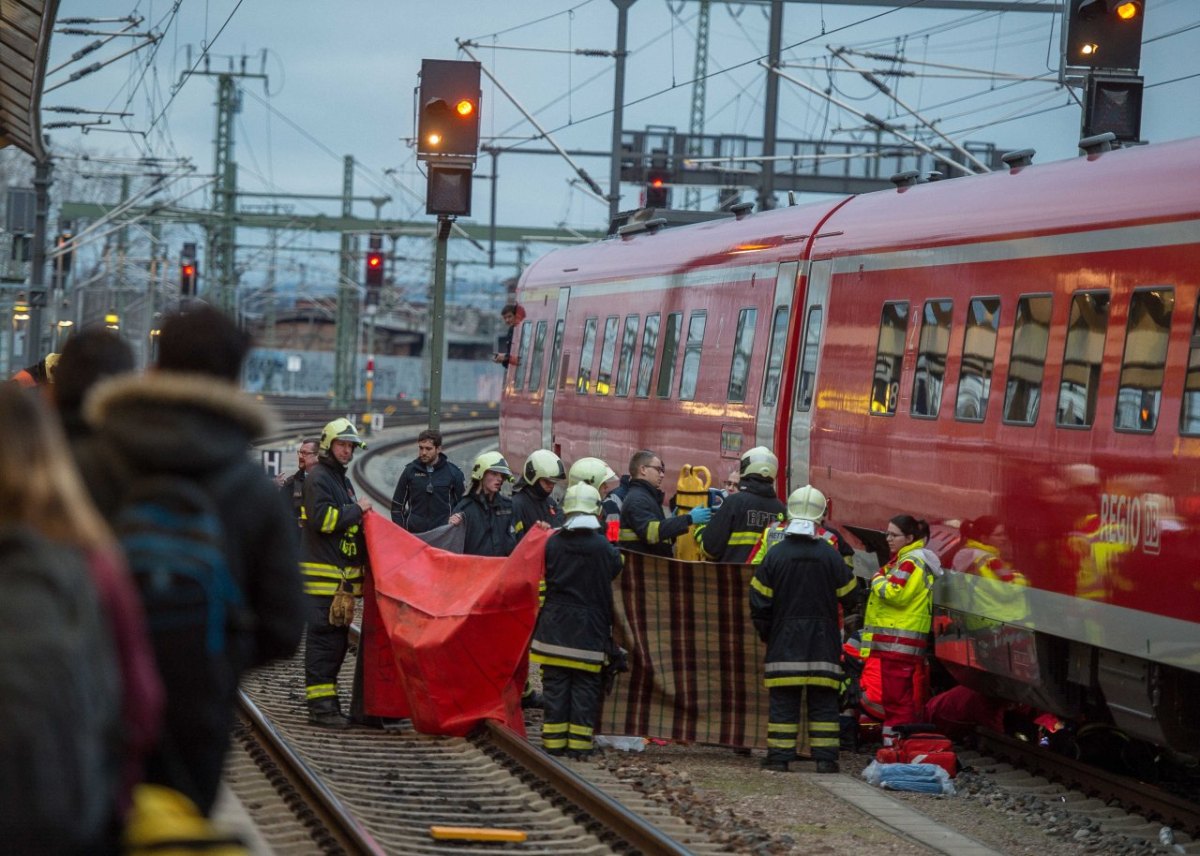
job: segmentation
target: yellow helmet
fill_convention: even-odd
[[[337,418],[324,426],[319,443],[319,452],[328,452],[334,440],[346,440],[354,443],[365,449],[366,444],[361,439],[354,424],[345,418]]]
[[[584,483],[598,489],[601,485],[619,478],[603,460],[593,457],[585,457],[578,460],[572,465],[568,473],[568,485],[572,486],[580,483]]]
[[[806,485],[792,492],[788,498],[787,511],[789,520],[806,520],[816,523],[821,521],[824,517],[827,505],[827,500],[823,493],[811,485]]]
[[[525,463],[523,474],[525,482],[531,485],[541,479],[561,480],[566,477],[561,459],[551,451],[544,449],[540,449],[531,453]]]
[[[778,460],[775,454],[765,446],[756,446],[743,453],[740,460],[740,476],[756,475],[773,480],[776,476],[778,469]]]
[[[475,458],[471,472],[471,480],[480,481],[488,471],[493,471],[501,474],[508,479],[514,478],[512,472],[502,454],[497,451],[483,452]]]
[[[601,514],[601,497],[596,488],[583,481],[568,488],[564,496],[563,509],[564,513],[568,515],[578,513],[597,515]]]

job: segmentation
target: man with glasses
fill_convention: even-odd
[[[452,510],[464,496],[464,474],[441,450],[443,438],[439,430],[426,429],[418,437],[418,456],[405,467],[395,488],[391,508],[391,517],[394,522],[415,535],[447,524]]]
[[[280,490],[282,495],[290,501],[291,507],[301,529],[304,527],[305,516],[303,498],[303,491],[304,483],[307,473],[316,465],[318,458],[318,440],[309,438],[304,440],[297,449],[297,471],[289,475],[282,473],[276,478],[276,483]]]
[[[620,522],[620,546],[638,551],[669,558],[673,557],[672,542],[678,537],[686,533],[692,525],[706,524],[712,516],[712,509],[705,507],[694,508],[688,514],[667,518],[663,508],[664,495],[661,488],[665,475],[665,467],[660,457],[651,450],[641,450],[634,454],[629,464],[630,486],[622,504]]]

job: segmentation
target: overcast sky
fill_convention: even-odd
[[[61,0],[59,17],[140,15],[162,41],[46,95],[43,104],[132,112],[107,128],[128,128],[136,134],[51,130],[52,145],[84,146],[95,153],[190,157],[200,175],[212,173],[216,78],[193,76],[179,86],[190,48],[194,66],[206,45],[214,72],[247,55],[247,71],[269,77],[244,81],[244,103],[235,127],[240,189],[261,192],[339,194],[344,154],[357,158],[356,194],[393,196],[384,217],[424,220],[424,181],[406,140],[413,134],[413,92],[422,58],[462,59],[455,39],[478,40],[477,57],[566,149],[609,149],[613,90],[612,60],[554,52],[615,48],[617,13],[610,0],[511,2],[476,0],[351,0],[335,3],[306,0]],[[912,61],[1030,77],[1054,75],[1059,65],[1058,15],[922,11],[917,1],[901,9],[787,2],[783,42],[790,73],[824,89],[832,84],[836,98],[880,117],[913,122],[860,78],[802,67],[836,65],[826,46],[898,53]],[[1080,110],[1054,82],[908,77],[888,80],[902,98],[956,140],[994,142],[1002,150],[1035,147],[1038,162],[1073,157],[1079,135]],[[625,128],[659,125],[689,127],[697,1],[637,0],[631,8]],[[1200,1],[1147,0],[1142,69],[1146,82],[1142,138],[1157,142],[1200,134]],[[755,61],[767,52],[768,6],[758,3],[726,4],[712,2],[706,131],[762,136],[764,72]],[[509,225],[603,228],[608,207],[571,186],[572,170],[558,157],[510,154],[499,158],[499,223]],[[781,85],[779,137],[861,138],[862,120],[785,81]],[[498,89],[484,82],[483,135],[514,146],[536,133]],[[47,78],[51,87],[82,65],[111,58],[131,45],[121,37]],[[93,37],[55,34],[49,67],[57,67]],[[609,167],[606,160],[582,157],[579,161],[607,192]],[[486,183],[476,181],[473,220],[486,222],[489,199]],[[290,201],[301,212],[337,212],[337,203]],[[622,186],[622,208],[637,206],[640,187]],[[905,69],[963,74],[910,63]],[[878,70],[884,64],[859,58],[860,65]],[[491,159],[481,158],[478,173],[490,171]],[[74,118],[45,113],[44,122]],[[187,201],[208,205],[200,191]],[[372,213],[366,202],[355,213]]]

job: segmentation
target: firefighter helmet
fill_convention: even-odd
[[[789,520],[805,520],[817,523],[823,519],[827,505],[827,500],[823,493],[811,485],[806,485],[792,492],[788,499],[787,510]]]
[[[476,481],[482,480],[486,472],[491,471],[499,473],[511,480],[513,475],[503,455],[497,451],[483,452],[475,458],[471,472],[471,480]]]
[[[343,440],[352,442],[361,447],[365,448],[365,444],[361,439],[354,424],[346,418],[338,418],[325,425],[320,438],[319,447],[319,452],[328,452],[334,440]]]
[[[586,457],[578,459],[571,467],[568,474],[568,485],[572,486],[580,483],[585,483],[597,489],[602,485],[619,478],[603,460],[593,457]]]
[[[775,454],[765,446],[756,446],[743,453],[740,460],[740,476],[757,475],[769,479],[775,479],[778,469],[778,460]]]
[[[568,488],[564,497],[563,508],[564,514],[581,513],[598,516],[601,512],[601,497],[596,488],[583,481]]]
[[[531,485],[542,479],[548,479],[557,481],[567,478],[561,459],[551,451],[544,449],[540,449],[531,453],[525,463],[523,472],[524,480]]]

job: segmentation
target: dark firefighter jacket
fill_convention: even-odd
[[[293,513],[300,527],[303,528],[305,519],[303,501],[303,489],[307,470],[299,469],[285,480],[280,487],[280,492],[288,507]]]
[[[750,585],[750,611],[754,625],[767,645],[764,682],[767,687],[811,685],[839,689],[842,676],[840,662],[842,646],[837,603],[855,591],[856,580],[835,549],[822,539],[791,535],[773,547],[755,573]]]
[[[602,530],[559,530],[547,540],[545,554],[545,603],[538,615],[531,646],[530,660],[544,664],[599,673],[604,664],[605,650],[610,637],[613,617],[612,581],[621,572],[621,560],[617,549],[606,540]]]
[[[734,563],[746,563],[763,531],[786,512],[786,506],[776,495],[773,481],[753,474],[741,478],[740,491],[727,497],[715,511],[708,524],[697,528],[694,534],[698,544],[707,555],[721,562]]]
[[[463,498],[452,511],[461,512],[464,517],[462,525],[466,527],[463,554],[498,557],[508,556],[517,545],[513,525],[512,500],[498,492],[490,503],[479,490]]]
[[[686,515],[667,518],[662,507],[664,496],[663,492],[642,479],[635,479],[630,482],[627,494],[622,501],[620,539],[622,547],[666,557],[673,556],[671,541],[685,533],[691,525],[691,517]]]
[[[534,524],[543,520],[555,529],[560,528],[565,521],[565,516],[559,503],[549,494],[544,491],[539,482],[531,484],[525,483],[520,490],[515,492],[512,497],[512,507],[514,518],[514,530],[518,543]]]
[[[391,509],[392,521],[414,534],[425,532],[446,524],[451,512],[464,496],[464,475],[458,467],[447,459],[445,454],[440,452],[431,470],[418,460],[411,461],[404,469],[397,483],[392,500]]]
[[[355,494],[344,467],[327,452],[322,452],[317,464],[306,476],[304,487],[304,505],[306,520],[301,539],[301,570],[306,594],[333,596],[343,578],[351,583],[355,596],[361,595],[363,570],[367,560],[365,540],[362,530],[363,512],[356,502]]]

